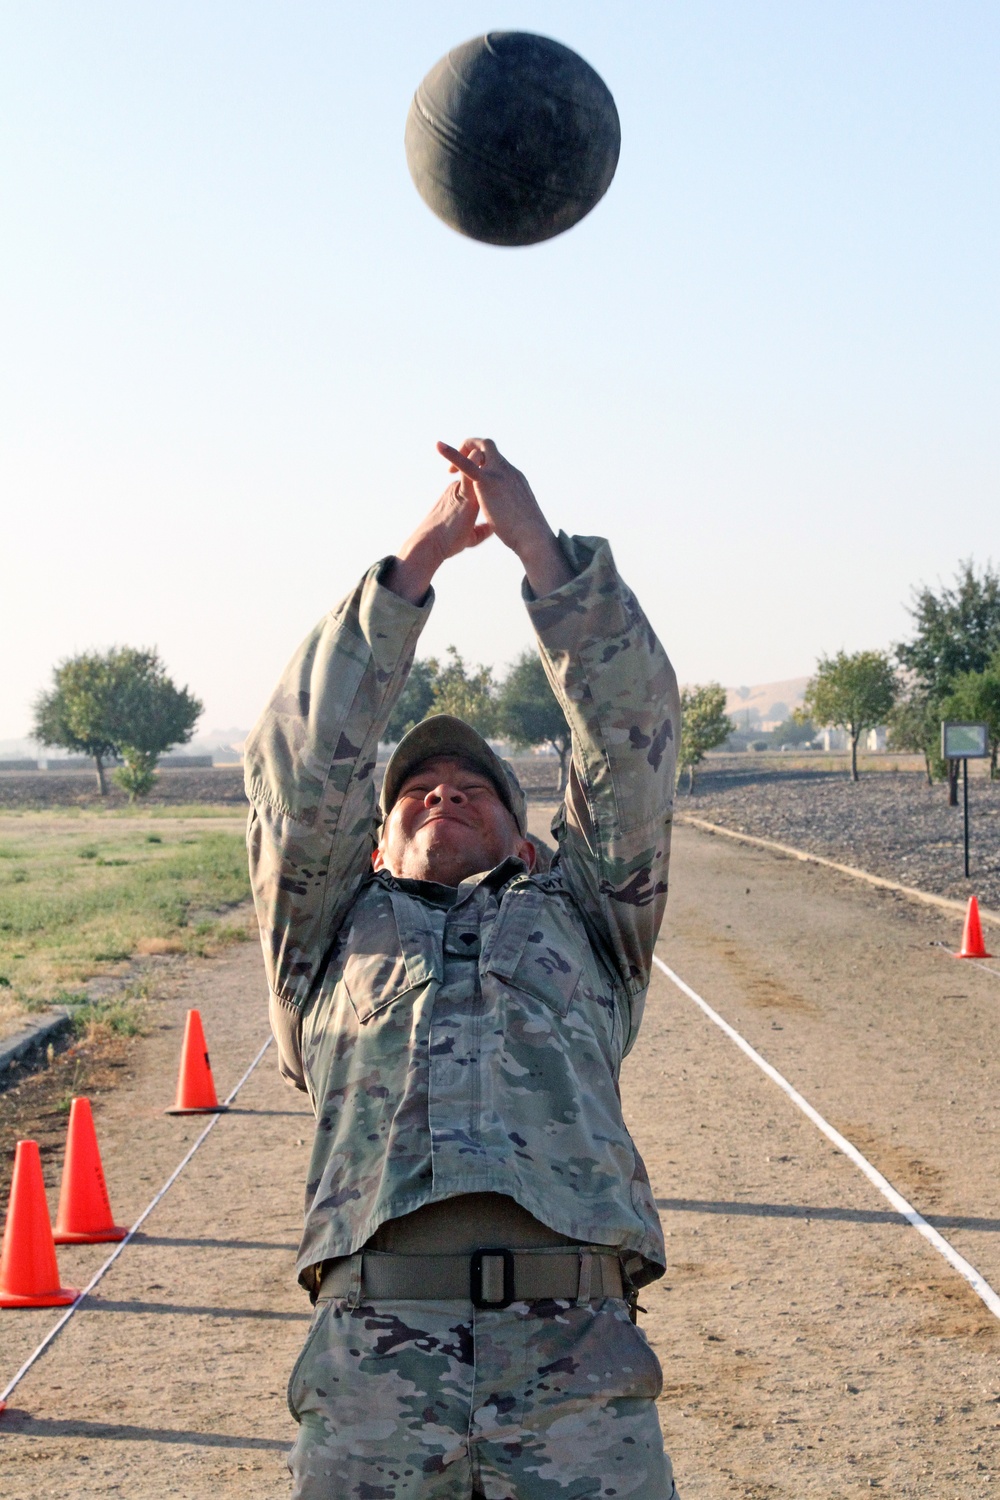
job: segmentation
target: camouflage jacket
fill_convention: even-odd
[[[540,600],[523,590],[547,673],[573,731],[569,792],[551,828],[559,846],[550,871],[532,876],[516,858],[463,882],[455,894],[370,870],[376,825],[375,755],[434,598],[417,607],[380,585],[380,562],[302,644],[247,743],[248,850],[282,1073],[309,1093],[317,1117],[298,1269],[308,1285],[310,1266],[359,1249],[382,1223],[436,1200],[471,1192],[506,1193],[553,1230],[581,1241],[615,1245],[642,1258],[641,1281],[661,1273],[664,1245],[645,1169],[623,1122],[618,1085],[620,1062],[636,1038],[666,894],[679,707],[674,671],[634,596],[618,576],[606,541],[560,535],[574,578]]]

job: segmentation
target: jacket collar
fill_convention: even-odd
[[[503,889],[519,876],[527,873],[527,866],[518,856],[509,856],[491,870],[468,877],[459,886],[459,902],[463,901],[482,885],[486,885],[494,895],[499,895]]]
[[[455,906],[463,904],[482,886],[486,886],[497,897],[502,890],[520,876],[528,874],[526,864],[518,856],[509,856],[491,870],[476,873],[463,880],[457,888]],[[415,896],[419,899],[424,894],[432,900],[436,892],[456,891],[454,887],[443,886],[433,882],[398,879],[385,869],[374,873],[373,880],[387,888],[398,890]],[[420,887],[426,887],[426,892],[421,891]]]

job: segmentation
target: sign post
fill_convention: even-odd
[[[949,721],[942,721],[942,757],[946,760],[962,760],[963,775],[964,841],[964,874],[968,880],[970,874],[969,861],[968,762],[970,758],[979,759],[989,757],[988,726],[983,724]]]

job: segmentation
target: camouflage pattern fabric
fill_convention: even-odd
[[[309,1094],[318,1119],[306,1194],[306,1223],[298,1265],[307,1286],[318,1263],[359,1250],[381,1224],[434,1201],[480,1191],[509,1195],[550,1228],[573,1239],[617,1246],[637,1283],[663,1273],[663,1239],[645,1170],[622,1119],[617,1079],[622,1058],[636,1038],[666,894],[679,708],[673,669],[631,592],[619,577],[606,541],[560,535],[560,545],[576,576],[547,597],[524,596],[547,673],[574,733],[566,804],[552,825],[559,849],[549,871],[530,876],[518,859],[463,882],[450,908],[427,899],[415,883],[372,872],[376,752],[433,600],[416,607],[381,586],[379,563],[297,652],[246,747],[250,864],[282,1071]]]
[[[289,1383],[289,1405],[302,1426],[289,1458],[296,1500],[473,1500],[569,1500],[609,1496],[623,1500],[677,1500],[670,1463],[663,1450],[655,1403],[662,1384],[659,1363],[621,1301],[516,1303],[504,1311],[474,1311],[468,1303],[403,1301],[351,1306],[343,1299],[319,1304],[311,1333]]]

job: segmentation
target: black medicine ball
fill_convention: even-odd
[[[548,38],[523,32],[492,32],[454,48],[432,68],[414,94],[405,129],[406,158],[413,182],[429,207],[451,227],[474,239],[498,245],[519,246],[540,242],[571,228],[595,206],[612,182],[620,151],[620,125],[613,97],[599,75],[574,51]]]

